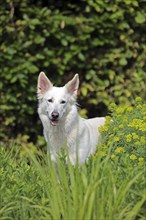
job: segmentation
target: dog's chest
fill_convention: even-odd
[[[50,129],[47,133],[47,141],[49,144],[49,148],[50,146],[51,150],[58,152],[59,152],[59,151],[62,147],[66,146],[67,142],[67,139],[65,135],[64,129],[53,127],[53,129]]]

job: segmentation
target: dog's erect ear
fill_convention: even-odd
[[[51,87],[52,89],[53,85],[47,77],[44,72],[42,72],[39,74],[38,81],[38,87],[37,85],[38,94],[42,94],[41,95],[45,94],[45,92],[47,92]]]
[[[77,93],[79,85],[79,78],[78,74],[75,74],[75,75],[72,80],[68,82],[65,86],[68,92],[72,95],[75,94],[73,95],[77,95]]]

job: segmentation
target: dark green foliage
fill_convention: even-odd
[[[6,0],[1,3],[0,18],[1,22],[0,33],[0,62],[1,66],[0,70],[1,108],[1,114],[0,118],[1,128],[1,136],[4,138],[17,136],[19,133],[28,134],[35,142],[37,134],[41,134],[41,128],[37,113],[37,107],[36,90],[37,78],[40,71],[45,71],[50,79],[58,85],[61,85],[68,80],[77,72],[79,73],[81,82],[81,95],[79,98],[82,107],[88,110],[87,115],[91,117],[97,115],[106,115],[109,104],[113,101],[120,104],[132,103],[136,95],[140,96],[144,99],[145,89],[145,70],[146,72],[145,59],[146,46],[145,38],[146,16],[146,4],[144,0],[120,0],[106,1],[102,0],[96,1],[91,0],[83,1],[51,1]]]

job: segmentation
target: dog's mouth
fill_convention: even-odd
[[[52,126],[57,126],[59,122],[59,120],[53,119],[51,119],[50,122]]]
[[[53,126],[57,126],[59,122],[59,113],[57,111],[53,111],[50,116],[49,118],[50,120],[51,125]]]

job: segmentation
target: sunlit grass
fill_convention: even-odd
[[[102,157],[90,158],[86,164],[82,166],[72,166],[70,163],[66,164],[64,157],[58,158],[57,167],[55,168],[53,163],[43,154],[37,158],[30,150],[27,150],[28,158],[20,158],[16,152],[16,150],[10,152],[6,150],[5,146],[1,146],[0,151],[0,162],[1,166],[0,175],[0,188],[1,186],[0,195],[0,219],[21,219],[25,220],[30,219],[67,219],[65,220],[74,219],[72,220],[81,219],[85,220],[88,219],[104,220],[109,219],[110,220],[125,219],[129,220],[136,219],[145,219],[145,185],[145,179],[143,171],[137,167],[130,167],[128,163],[123,167],[119,164],[112,161],[109,154],[103,159]]]

